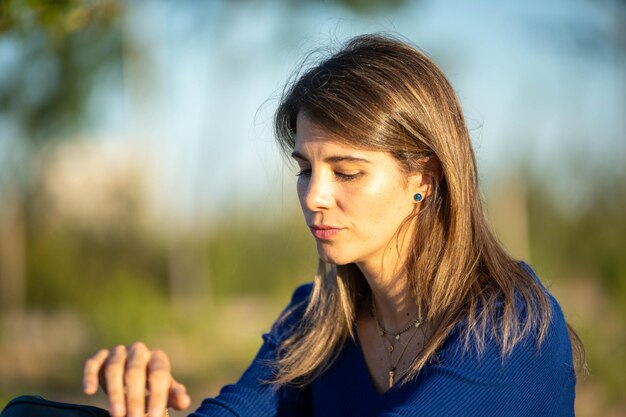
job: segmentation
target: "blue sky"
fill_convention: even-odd
[[[591,0],[517,1],[455,0],[407,2],[405,7],[373,16],[362,16],[325,2],[288,8],[283,2],[164,1],[130,2],[123,28],[126,41],[140,52],[140,58],[126,59],[121,81],[114,71],[104,75],[92,90],[85,136],[123,141],[145,149],[145,156],[156,168],[154,203],[166,217],[173,214],[191,225],[236,206],[254,205],[260,216],[270,216],[279,207],[291,207],[295,193],[291,173],[280,160],[272,139],[271,119],[282,85],[308,50],[338,43],[360,33],[386,31],[401,34],[429,54],[450,78],[461,100],[474,141],[483,183],[515,174],[523,163],[546,179],[554,189],[564,192],[581,189],[575,175],[610,167],[623,175],[626,156],[625,56],[610,57],[611,51],[600,42],[582,53],[573,46],[590,32],[603,34],[611,29],[611,14]],[[584,165],[573,170],[572,161],[584,161]]]

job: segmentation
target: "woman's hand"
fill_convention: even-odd
[[[189,407],[190,399],[184,386],[176,381],[171,374],[170,363],[166,354],[159,350],[149,350],[142,342],[136,342],[128,347],[120,345],[111,350],[103,349],[87,360],[84,367],[83,390],[88,395],[96,394],[99,381],[108,396],[110,414],[114,417],[128,416],[133,417],[144,417],[148,411],[148,417],[163,417],[166,407],[171,407],[178,410],[183,410]]]

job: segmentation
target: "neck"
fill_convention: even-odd
[[[402,268],[396,268],[386,272],[382,266],[376,267],[367,262],[357,264],[367,281],[371,290],[372,298],[379,321],[386,327],[392,329],[399,329],[405,326],[410,319],[416,315],[417,307],[414,301],[408,283],[407,278]]]

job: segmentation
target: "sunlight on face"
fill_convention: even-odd
[[[358,149],[338,142],[331,134],[310,122],[308,118],[300,113],[297,119],[297,133],[293,156],[300,168],[297,184],[298,196],[306,222],[316,240],[318,253],[322,260],[339,265],[350,263],[364,264],[380,263],[384,255],[385,262],[391,261],[387,255],[397,252],[394,237],[401,224],[414,210],[413,194],[417,191],[409,189],[412,183],[393,157],[387,152]]]

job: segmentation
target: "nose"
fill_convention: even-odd
[[[303,176],[299,178],[298,187],[298,193],[302,209],[314,212],[330,208],[334,204],[333,189],[333,185],[328,175],[323,172],[317,172],[313,171],[307,178]]]

